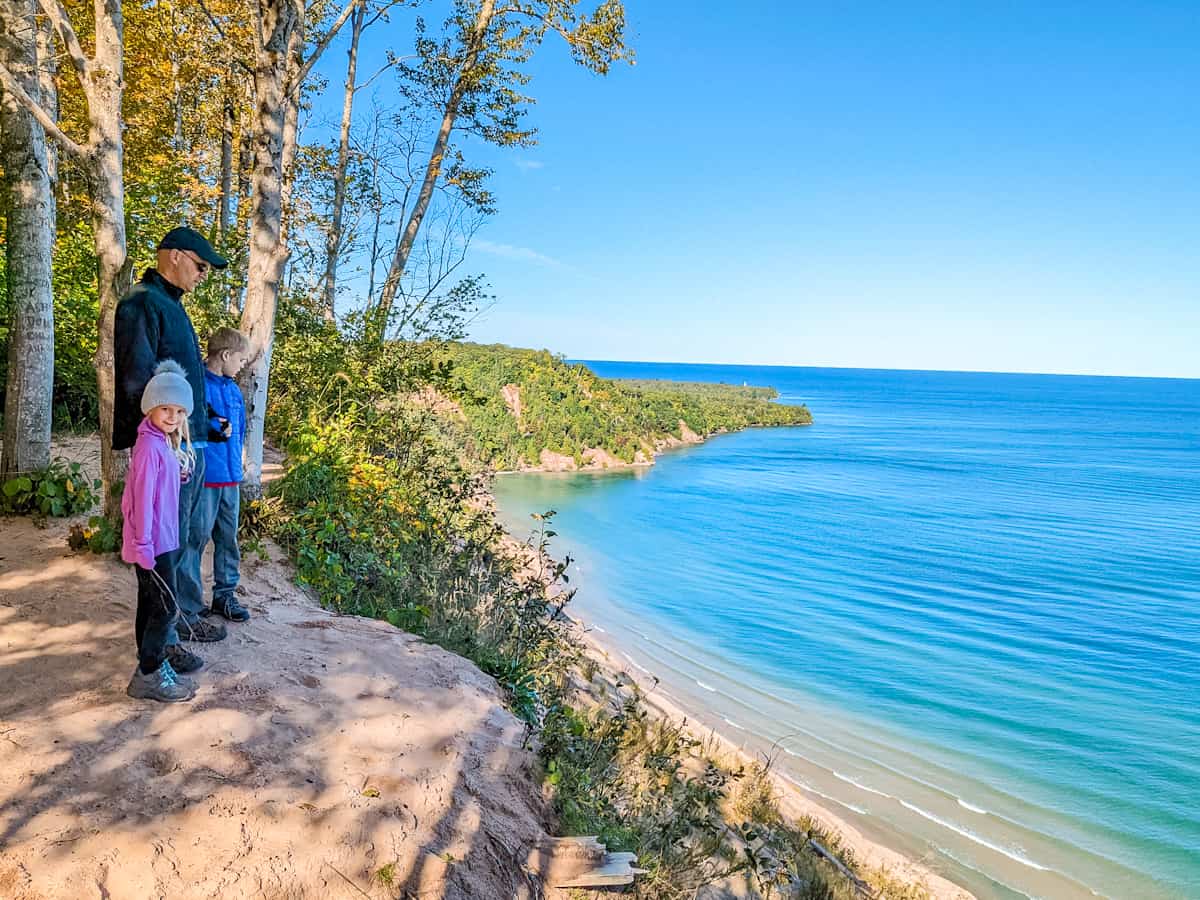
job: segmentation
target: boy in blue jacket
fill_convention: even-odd
[[[196,553],[202,554],[210,535],[214,545],[213,566],[214,579],[211,612],[234,622],[247,621],[251,614],[237,602],[235,591],[239,581],[240,553],[238,543],[238,528],[244,440],[246,429],[246,411],[241,391],[234,378],[250,359],[250,344],[247,337],[235,329],[224,327],[212,334],[208,342],[204,376],[208,409],[208,444],[204,447],[205,461],[204,487],[200,500],[202,516],[201,525],[194,536]]]

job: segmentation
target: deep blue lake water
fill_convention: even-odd
[[[778,740],[780,771],[865,833],[912,854],[985,897],[1200,898],[1200,381],[1027,375],[588,362],[599,375],[775,386],[784,403],[808,403],[816,424],[803,428],[749,430],[662,455],[653,468],[623,473],[501,476],[495,491],[514,531],[528,531],[528,513],[556,508],[557,549],[575,556],[576,613],[612,636],[638,674],[655,673],[667,694],[735,740],[762,747]]]

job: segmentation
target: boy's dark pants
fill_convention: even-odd
[[[162,554],[155,558],[155,570],[149,570],[134,564],[138,583],[138,600],[135,624],[135,634],[139,657],[139,667],[144,674],[156,672],[165,659],[167,642],[178,613],[178,606],[170,587],[172,554]]]

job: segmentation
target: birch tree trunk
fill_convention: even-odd
[[[382,289],[373,329],[378,340],[383,341],[389,316],[417,236],[432,199],[460,104],[474,77],[477,60],[485,44],[487,32],[494,14],[496,0],[483,0],[474,24],[467,53],[452,90],[430,155],[422,185],[397,247]]]
[[[115,490],[124,478],[126,455],[112,450],[112,439],[115,386],[114,320],[116,304],[130,287],[130,264],[127,255],[124,203],[122,126],[121,109],[123,85],[123,22],[120,0],[95,0],[95,56],[91,69],[88,96],[91,199],[94,237],[97,262],[99,312],[97,353],[95,357],[100,414],[102,476],[105,490],[104,515],[114,518],[120,514],[120,499]]]
[[[217,223],[219,236],[223,241],[227,237],[231,224],[233,180],[233,144],[235,112],[232,98],[227,96],[223,105],[223,116],[221,146],[220,192]]]
[[[289,78],[291,57],[302,37],[302,12],[286,0],[259,0],[257,7],[260,36],[255,61],[256,122],[254,148],[254,167],[251,178],[250,248],[247,287],[240,327],[258,353],[241,380],[247,412],[243,490],[250,498],[262,494],[262,460],[267,393],[279,288],[287,258],[283,224],[287,131],[294,145],[298,102],[292,102]],[[296,115],[288,116],[288,109],[297,106]]]
[[[330,226],[326,244],[326,269],[324,279],[324,313],[327,321],[335,321],[335,309],[337,269],[342,235],[342,222],[345,199],[351,125],[354,99],[358,48],[366,15],[366,6],[358,5],[351,16],[351,36],[349,48],[337,166],[334,178],[334,194]]]
[[[6,267],[11,316],[3,442],[0,458],[0,482],[16,474],[49,466],[53,394],[54,348],[54,316],[51,265],[55,232],[55,208],[50,160],[43,127],[16,97],[0,89],[0,167],[4,170],[2,204],[6,218]],[[32,98],[43,104],[38,62],[39,29],[33,0],[0,0],[0,59]]]
[[[128,288],[129,278],[124,214],[123,149],[121,109],[123,88],[123,20],[120,0],[93,0],[93,55],[88,57],[61,0],[38,0],[39,7],[51,24],[66,58],[74,69],[86,101],[90,140],[82,146],[63,132],[53,115],[21,85],[0,57],[0,85],[24,105],[62,150],[70,154],[85,172],[89,185],[98,281],[99,316],[97,353],[94,360],[97,372],[105,514],[114,519],[119,517],[120,499],[115,490],[123,477],[125,456],[112,450],[113,411],[115,395],[113,329],[116,303]]]
[[[306,59],[302,59],[306,11],[303,0],[258,0],[256,7],[257,38],[254,77],[257,112],[254,141],[254,166],[251,181],[250,247],[247,290],[239,329],[247,335],[258,354],[242,376],[241,386],[246,401],[247,417],[243,493],[251,498],[261,495],[263,447],[270,367],[279,290],[288,257],[286,212],[289,205],[297,147],[300,89],[315,62],[353,12],[359,0],[351,0],[329,28],[321,42]]]
[[[51,23],[43,17],[38,21],[37,44],[37,51],[40,97],[40,104],[54,120],[58,120],[60,111],[57,82],[58,74],[58,66],[54,43],[54,35]],[[57,185],[59,150],[52,140],[46,142],[47,169],[51,185]],[[52,205],[51,219],[56,222],[57,208],[56,198],[51,196],[50,201]],[[36,8],[36,0],[32,1]]]

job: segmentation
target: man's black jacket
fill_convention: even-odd
[[[143,416],[140,406],[141,396],[157,364],[170,358],[180,364],[193,391],[194,403],[189,425],[192,440],[204,442],[208,434],[203,363],[197,336],[181,300],[183,292],[165,279],[155,269],[148,269],[141,280],[117,306],[115,316],[115,399],[113,447],[118,450],[132,447],[135,442],[137,429]]]

